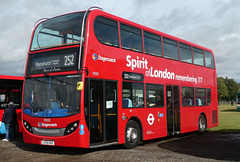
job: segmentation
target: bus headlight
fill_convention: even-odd
[[[26,129],[31,133],[33,133],[32,127],[27,121],[23,120],[23,124]]]
[[[72,133],[78,128],[79,122],[80,121],[76,121],[74,122],[73,122],[67,125],[66,129],[64,133],[64,135],[68,135]]]

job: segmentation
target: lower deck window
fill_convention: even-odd
[[[138,107],[144,107],[144,84],[140,83],[127,82],[123,82],[122,97],[122,106],[123,108]]]
[[[204,88],[195,88],[195,98],[196,106],[206,106],[206,89]]]
[[[182,95],[181,93],[182,97],[182,106],[193,106],[194,104],[194,88],[192,87],[182,87],[181,91]]]
[[[207,106],[209,106],[211,102],[211,89],[208,88],[207,91]]]
[[[146,87],[146,106],[149,107],[163,107],[164,105],[164,87],[163,85],[159,85],[147,84]]]

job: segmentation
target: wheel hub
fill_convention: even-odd
[[[133,143],[135,143],[136,142],[138,137],[138,133],[136,129],[132,127],[130,127],[129,129],[128,127],[127,134],[127,138],[128,142]]]
[[[200,124],[200,128],[201,130],[205,130],[205,122],[203,118],[201,118],[199,124]]]

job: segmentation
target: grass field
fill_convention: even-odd
[[[208,130],[215,131],[223,133],[240,133],[240,112],[237,111],[237,108],[235,104],[234,106],[228,105],[219,105],[219,126],[210,129]]]

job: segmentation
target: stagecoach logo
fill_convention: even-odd
[[[147,120],[149,124],[149,125],[153,125],[155,119],[154,118],[153,114],[151,112],[148,116]]]
[[[38,127],[47,127],[45,128],[50,127],[57,127],[57,123],[44,123],[38,122]]]
[[[92,58],[94,61],[99,60],[97,61],[107,62],[116,63],[116,59],[114,58],[105,57],[100,55],[98,55],[95,53],[93,53]]]
[[[97,59],[97,54],[95,52],[92,56],[93,60],[96,61]]]

